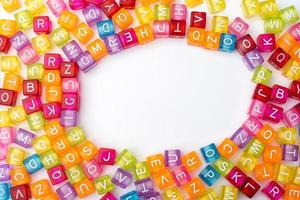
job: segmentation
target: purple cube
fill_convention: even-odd
[[[70,61],[75,61],[78,56],[83,52],[78,44],[75,40],[72,40],[72,41],[65,45],[62,49],[65,54]]]
[[[116,34],[112,34],[114,35],[110,35],[104,38],[104,41],[107,49],[109,53],[110,54],[114,54],[120,52],[123,48],[121,41],[118,35]]]
[[[244,55],[243,58],[244,63],[245,63],[249,70],[253,70],[254,69],[260,65],[264,62],[264,60],[262,56],[259,51],[255,49],[256,50],[253,50]]]
[[[11,167],[7,164],[1,164],[0,167],[0,181],[3,182],[1,181],[6,181],[10,180],[10,173]]]
[[[132,179],[132,174],[127,171],[124,170],[120,168],[118,168],[111,181],[116,185],[124,189],[129,185]]]
[[[63,110],[61,113],[61,122],[60,120],[61,125],[67,127],[76,126],[77,124],[77,111],[75,110]]]
[[[76,191],[75,190],[72,185],[68,182],[56,190],[57,194],[58,194],[60,199],[63,200],[70,200],[74,199],[77,195]]]
[[[32,133],[21,128],[17,130],[17,132],[14,139],[14,143],[15,143],[25,148],[30,148],[32,146],[32,142],[35,137],[36,136]]]
[[[180,166],[181,164],[181,153],[179,149],[174,149],[176,150],[166,150],[165,153],[165,163],[167,167],[171,167]]]
[[[282,146],[283,156],[283,160],[288,161],[298,161],[298,153],[299,149],[298,145],[285,144]]]
[[[20,31],[15,34],[15,35],[10,38],[11,46],[13,46],[14,47],[16,51],[18,51],[25,47],[28,43],[29,45],[29,41],[27,37],[23,32]]]
[[[139,180],[135,182],[136,192],[137,192],[139,196],[147,196],[145,195],[153,193],[153,185],[150,178],[146,178],[146,179]]]
[[[87,51],[85,51],[76,58],[76,62],[78,66],[83,72],[87,72],[92,69],[95,65],[95,61],[91,54]]]
[[[94,5],[91,5],[82,10],[83,16],[84,14],[85,19],[89,26],[95,25],[96,23],[97,22],[102,20],[102,16],[101,11],[99,8]]]
[[[153,193],[149,193],[144,196],[144,199],[147,200],[162,200],[161,196],[159,192],[155,192]]]
[[[238,145],[239,148],[244,148],[248,143],[250,141],[252,137],[251,135],[247,133],[247,131],[242,128],[239,128],[232,136],[230,139],[237,145]]]

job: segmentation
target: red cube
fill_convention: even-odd
[[[291,59],[290,55],[286,53],[283,49],[279,48],[277,48],[272,54],[269,58],[268,61],[271,65],[277,69],[280,69],[284,67],[287,62]]]
[[[270,100],[276,103],[280,104],[284,104],[288,100],[289,94],[289,89],[287,88],[276,84],[272,87],[272,91]]]
[[[39,80],[23,80],[23,95],[28,96],[36,95],[40,96],[41,94],[42,88],[41,84]]]
[[[194,27],[201,28],[205,29],[206,25],[206,17],[207,19],[206,14],[207,16],[206,12],[191,11],[193,12],[191,12],[190,21],[190,27]]]
[[[30,97],[23,99],[22,102],[24,109],[26,113],[26,114],[30,114],[35,112],[43,110],[42,109],[42,105],[41,100],[39,96],[30,96]]]
[[[0,105],[11,106],[15,106],[17,98],[17,92],[13,91],[14,90],[2,89],[1,87],[0,92]]]
[[[78,73],[78,67],[76,63],[74,62],[62,62],[60,68],[60,76],[63,78],[73,78],[77,77]]]
[[[179,37],[181,38],[185,36],[186,30],[186,21],[180,20],[171,20],[170,23],[169,32],[169,36],[172,37]]]
[[[11,45],[10,40],[8,37],[0,35],[0,52],[6,53],[8,52]]]
[[[246,35],[241,38],[237,40],[236,44],[236,48],[239,53],[243,56],[247,53],[255,49],[256,48],[256,44],[254,40],[253,39],[250,34],[248,34]]]
[[[31,199],[31,193],[30,188],[28,184],[25,184],[16,186],[10,188],[11,199],[14,200],[27,200]]]
[[[116,157],[116,150],[107,148],[100,148],[99,150],[98,159],[98,163],[101,165],[114,165]]]
[[[54,53],[46,53],[44,56],[44,67],[45,69],[54,70],[59,70],[62,62],[62,58],[60,54]]]
[[[252,198],[258,191],[260,189],[260,185],[252,179],[253,178],[248,177],[244,186],[243,186],[241,190],[248,198]]]
[[[290,88],[289,97],[299,100],[300,100],[300,81],[296,81],[296,80],[294,81],[290,84]]]
[[[107,0],[103,1],[100,5],[100,6],[102,10],[108,18],[112,18],[113,15],[120,10],[120,8],[118,4],[117,5],[116,1],[112,0]]]
[[[136,0],[121,0],[119,1],[120,7],[127,9],[134,9],[135,7]]]
[[[252,98],[255,99],[259,100],[265,103],[266,103],[270,100],[272,92],[272,88],[269,87],[265,85],[261,84],[257,84],[257,86],[256,87]]]
[[[263,121],[264,120],[274,123],[278,123],[282,120],[283,116],[283,110],[284,112],[283,108],[273,104],[269,103],[266,106],[263,117]]]

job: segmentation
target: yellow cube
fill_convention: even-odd
[[[293,171],[294,171],[292,167],[282,164],[281,164],[277,166],[276,167],[277,171],[276,180],[281,183],[285,184],[290,182],[290,180],[291,182],[293,178],[292,174],[293,176]]]
[[[78,41],[79,41],[83,44],[85,44],[90,41],[90,40],[94,35],[93,29],[89,27],[86,23],[82,22],[80,22],[76,29],[73,33],[74,33],[74,35]]]
[[[51,150],[52,146],[51,145],[50,139],[45,135],[42,135],[34,139],[32,145],[33,143],[33,148],[35,149],[36,153],[40,155],[45,153],[50,150]]]
[[[18,92],[20,92],[22,90],[22,86],[23,80],[21,76],[17,74],[5,74],[3,84],[3,88],[6,89],[12,90]]]
[[[228,32],[228,17],[226,16],[213,16],[212,21],[212,31],[217,32],[224,33]]]
[[[11,37],[15,34],[18,30],[17,22],[14,20],[0,20],[0,35],[6,36],[10,38]]]
[[[256,15],[259,14],[259,4],[258,0],[242,0],[241,5],[242,11],[245,17],[251,17]]]
[[[138,20],[140,24],[148,24],[152,23],[152,22],[154,19],[154,13],[152,9],[148,6],[144,6],[136,8],[135,9],[135,13]]]
[[[26,113],[23,106],[21,105],[13,107],[12,107],[8,109],[8,111],[9,117],[11,122],[15,124],[18,123],[19,123],[26,120]]]
[[[253,171],[258,161],[254,156],[251,156],[245,153],[243,153],[239,159],[237,163],[237,166],[241,169],[246,172],[250,172],[249,173]]]
[[[0,59],[0,64],[1,72],[8,73],[16,74],[20,72],[21,63],[20,62],[19,58],[16,56],[1,56]]]
[[[265,19],[272,17],[277,17],[278,13],[279,15],[279,10],[278,6],[274,0],[265,0],[267,1],[260,2],[259,5],[259,13],[262,18]]]
[[[175,187],[167,189],[163,192],[164,200],[170,200],[174,199],[179,200],[184,200],[183,196],[180,191],[179,188]]]
[[[5,127],[12,126],[12,121],[11,123],[8,111],[0,111],[0,127]]]
[[[297,133],[295,132],[297,132],[296,128],[281,127],[280,129],[279,127],[278,134],[278,142],[281,144],[296,144],[297,137]]]
[[[7,154],[6,161],[9,164],[15,166],[19,166],[23,165],[23,161],[25,158],[27,154],[23,149],[14,147],[9,147]]]
[[[58,19],[58,24],[62,27],[63,27],[69,31],[75,31],[75,29],[77,26],[79,22],[79,19],[77,15],[67,10],[64,10],[61,15]]]
[[[284,76],[292,80],[296,80],[300,79],[300,63],[296,61],[292,60],[289,64],[286,65],[283,70],[282,73]]]
[[[19,2],[19,0],[1,0],[2,5],[5,11],[9,13],[10,13],[19,9],[21,6]]]
[[[193,8],[202,4],[203,4],[203,0],[185,0],[185,4],[190,8]]]
[[[42,80],[44,76],[44,65],[40,63],[34,63],[36,64],[31,64],[27,66],[27,79],[35,79]]]
[[[30,12],[31,12],[33,16],[36,16],[46,12],[47,10],[47,8],[43,2],[43,0],[25,0],[25,5]]]
[[[43,113],[39,111],[40,112],[36,112],[29,114],[31,115],[27,115],[27,121],[29,126],[32,131],[37,131],[41,130],[44,126],[45,125],[45,121]]]
[[[206,0],[207,5],[210,13],[214,14],[217,13],[224,11],[226,8],[226,1],[224,0]]]
[[[36,51],[39,54],[43,54],[48,52],[51,51],[53,46],[52,47],[51,41],[48,35],[44,34],[41,34],[37,36],[32,39],[32,43],[33,47]]]

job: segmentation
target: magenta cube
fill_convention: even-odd
[[[187,9],[186,5],[182,4],[174,3],[171,6],[171,19],[174,20],[180,20],[185,21],[187,16]]]
[[[138,45],[138,40],[135,32],[133,28],[129,28],[129,29],[124,30],[118,33],[121,43],[124,49]]]
[[[94,160],[90,160],[92,161],[89,161],[82,165],[84,166],[82,167],[85,174],[90,180],[92,180],[96,178],[102,174],[103,170],[99,164]]]
[[[33,31],[38,34],[42,34],[43,33],[47,34],[51,33],[52,29],[52,27],[50,19],[48,16],[37,16],[33,18]]]
[[[154,190],[152,182],[150,178],[145,178],[147,179],[143,179],[141,180],[135,181],[136,192],[137,192],[139,196],[145,196],[149,194],[153,193]]]
[[[78,66],[83,72],[87,72],[93,68],[94,68],[96,63],[94,59],[91,54],[87,51],[85,51],[76,58],[76,62]]]
[[[231,137],[230,139],[237,145],[238,145],[239,149],[240,147],[241,149],[245,147],[252,138],[252,136],[244,129],[243,128],[239,128]]]
[[[105,195],[100,198],[100,200],[117,200],[117,199],[112,193],[108,192],[105,194]]]
[[[237,188],[241,188],[246,182],[248,177],[247,176],[244,172],[237,167],[236,166],[232,168],[230,172],[226,175],[226,179],[234,186]]]
[[[248,113],[250,116],[260,119],[262,119],[265,111],[266,105],[264,102],[257,100],[253,99],[251,102],[251,103]]]
[[[295,40],[299,41],[300,39],[300,22],[297,23],[288,29],[288,31],[295,39]]]
[[[242,128],[244,129],[251,135],[255,136],[263,126],[263,124],[256,118],[251,116],[243,123]]]
[[[274,123],[278,123],[282,120],[283,116],[283,108],[279,106],[269,103],[266,106],[265,112],[264,113],[263,120],[264,120]]]
[[[62,89],[63,93],[79,93],[79,85],[78,78],[63,78],[62,81]]]
[[[264,62],[264,58],[262,56],[259,52],[259,51],[255,49],[251,51],[250,51],[243,56],[242,58],[244,62],[249,70],[253,70],[254,69],[260,65]]]
[[[15,128],[11,127],[0,127],[0,144],[4,145],[8,145],[13,142],[15,134]]]
[[[181,166],[179,167],[178,167],[171,171],[171,174],[177,186],[182,186],[191,180],[191,177],[186,168],[187,167]]]
[[[114,149],[104,148],[100,148],[98,154],[98,163],[101,165],[114,165],[116,157],[116,150]]]
[[[70,61],[75,61],[78,56],[83,52],[78,44],[75,40],[73,40],[71,41],[62,48],[63,51],[67,57]]]
[[[19,145],[25,148],[29,148],[32,147],[32,142],[33,140],[36,136],[32,133],[24,129],[20,128],[19,128],[15,135],[14,142],[14,143]]]
[[[34,112],[41,111],[42,109],[42,103],[40,97],[41,96],[31,96],[29,97],[28,97],[22,100],[22,102],[24,109],[27,114],[30,114]]]
[[[105,0],[87,0],[85,1],[91,5],[94,5],[100,7],[100,4]]]
[[[168,167],[173,167],[180,166],[182,164],[181,159],[181,151],[179,149],[176,149],[172,150],[165,150],[164,155],[165,161],[165,165]]]
[[[79,94],[73,93],[64,93],[62,96],[62,107],[61,105],[62,110],[74,110],[78,111],[79,109],[80,103],[80,99]]]
[[[96,5],[89,5],[89,6],[82,10],[83,16],[84,14],[85,19],[89,26],[92,26],[96,24],[96,22],[101,21],[102,19],[102,14],[100,8],[96,7]]]
[[[154,36],[157,38],[165,38],[169,37],[170,21],[168,20],[155,20],[153,23],[153,28]]]
[[[60,118],[61,112],[61,104],[58,102],[51,102],[49,103],[43,104],[42,109],[43,107],[43,112],[45,119],[51,119]]]
[[[252,179],[253,178],[248,177],[245,184],[244,185],[241,189],[241,190],[248,198],[252,198],[259,190],[260,189],[260,185]]]
[[[77,124],[77,111],[75,110],[63,110],[61,113],[61,115],[60,122],[62,126],[69,127],[76,126]]]
[[[269,52],[273,51],[276,47],[276,43],[275,34],[270,33],[266,33],[264,34],[260,34],[257,38],[257,48],[259,52]]]
[[[233,22],[229,25],[228,31],[231,35],[232,34],[236,35],[237,39],[238,39],[244,36],[244,34],[245,36],[249,27],[249,25],[244,21],[240,18],[238,17],[236,17]]]
[[[120,168],[118,168],[115,173],[111,180],[112,182],[113,183],[118,186],[124,189],[130,184],[132,179],[132,175],[131,173]]]
[[[56,166],[48,170],[47,173],[52,184],[55,185],[59,184],[65,181],[66,179],[67,181],[67,177],[64,171],[66,169],[61,165],[57,165],[59,166]]]
[[[29,41],[27,37],[23,32],[20,31],[15,34],[15,35],[10,38],[11,46],[13,46],[14,47],[16,51],[20,51],[23,48],[29,44]]]
[[[273,181],[269,182],[262,190],[262,193],[271,200],[278,200],[282,198],[285,192],[285,190],[277,183],[278,182]]]
[[[144,199],[147,200],[162,200],[162,198],[159,192],[152,192],[154,193],[149,193],[144,196]]]
[[[282,104],[286,103],[289,97],[289,90],[288,88],[275,84],[272,88],[271,98],[270,100],[274,102],[280,104]]]
[[[84,9],[87,5],[87,4],[86,0],[69,0],[69,7],[73,10],[80,10]]]
[[[71,182],[68,182],[66,183],[62,186],[56,190],[57,193],[60,199],[61,200],[71,200],[76,199],[74,198],[78,195],[77,194],[75,190],[71,184],[69,183]]]
[[[9,181],[10,179],[10,172],[11,168],[10,165],[6,164],[0,164],[0,180],[1,182],[5,181]]]
[[[108,51],[111,55],[119,52],[123,50],[123,47],[120,39],[118,34],[114,34],[112,35],[106,36],[104,39],[105,45]]]
[[[59,17],[63,11],[67,9],[67,7],[65,3],[64,4],[64,0],[48,0],[47,3],[48,6],[52,12],[56,17]]]
[[[57,53],[46,53],[44,56],[44,67],[45,69],[54,70],[59,70],[62,62],[63,61],[61,55]]]
[[[284,144],[282,147],[283,160],[288,161],[298,161],[299,147],[298,145]]]
[[[32,64],[38,61],[40,57],[39,56],[36,51],[35,51],[31,45],[27,45],[24,47],[20,50],[19,50],[17,54],[23,63],[27,65],[30,64]]]

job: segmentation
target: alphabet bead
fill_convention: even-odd
[[[117,164],[123,169],[128,170],[132,169],[135,165],[137,160],[135,156],[130,152],[126,149],[125,149],[121,151],[118,155],[116,159]],[[148,162],[148,166],[150,169],[151,172],[151,167]]]
[[[223,12],[221,11],[225,10],[226,6],[226,4],[225,0],[207,0],[207,2],[206,2],[210,13],[214,14],[216,13]]]
[[[116,151],[114,149],[104,148],[100,148],[99,150],[98,159],[98,163],[102,165],[113,165],[115,162],[116,155]]]
[[[268,124],[264,124],[262,128],[258,133],[257,135],[256,133],[256,136],[259,140],[260,141],[264,144],[266,145],[270,145],[274,142],[277,137],[277,132]]]
[[[22,30],[27,30],[31,28],[32,28],[33,24],[33,18],[31,14],[28,10],[25,10],[18,12],[14,14],[14,17],[16,21],[18,28]]]
[[[81,167],[79,165],[75,165],[71,167],[66,169],[65,172],[71,184],[77,183],[81,181],[85,178],[85,176],[84,172],[83,172]]]
[[[63,110],[61,114],[61,125],[68,127],[72,126],[76,126],[77,124],[77,111],[73,110]]]
[[[1,20],[0,21],[0,35],[5,36],[10,38],[11,37],[17,33],[18,29],[16,21],[12,20],[9,20],[3,19]]]
[[[70,8],[73,10],[80,10],[84,9],[87,5],[87,2],[84,0],[70,0],[69,3]]]
[[[53,42],[59,47],[61,47],[65,45],[70,40],[70,36],[66,29],[62,27],[57,27],[59,28],[54,29],[51,33],[50,35]]]
[[[104,175],[106,176],[101,176],[95,179],[94,181],[94,185],[98,194],[104,194],[113,190],[114,188],[114,186],[109,175]]]
[[[236,35],[236,36],[238,39],[244,36],[244,34],[245,36],[249,27],[249,25],[240,18],[238,17],[237,16],[234,20],[229,26],[228,30],[230,34]]]
[[[271,17],[273,18],[268,18],[264,20],[264,28],[265,32],[270,33],[281,33],[284,26],[284,24],[281,18],[279,17]]]
[[[221,186],[220,191],[220,199],[227,199],[225,198],[229,197],[233,199],[237,199],[238,197],[238,189],[234,187],[230,186],[223,186],[225,185]]]
[[[178,167],[171,171],[172,176],[177,186],[182,186],[191,180],[191,177],[187,170],[184,166],[179,166],[181,167]]]
[[[86,179],[83,179],[83,180],[77,183],[76,183],[73,185],[76,192],[79,198],[83,198],[88,196],[95,192],[95,189],[93,185],[90,180]]]
[[[78,56],[79,58],[79,55],[83,52],[78,44],[75,40],[72,40],[72,41],[66,44],[62,49],[65,54],[70,61],[75,61]]]
[[[26,119],[26,113],[22,105],[18,105],[20,106],[10,107],[8,110],[9,117],[11,122],[14,124],[25,121]]]
[[[43,54],[52,50],[52,44],[48,35],[44,34],[41,34],[33,38],[32,39],[32,45],[35,51],[39,54]]]
[[[297,23],[295,24],[288,29],[288,33],[291,34],[292,37],[297,41],[299,41],[300,39],[300,32],[299,34],[300,27],[300,23]]]
[[[58,136],[52,139],[51,143],[52,145],[53,150],[58,154],[62,154],[63,155],[62,157],[67,155],[68,152],[66,151],[70,150],[71,146],[68,141],[66,137],[64,136],[66,135],[61,135],[59,136]],[[73,149],[72,149],[73,151],[75,150]],[[74,151],[76,152],[74,154],[78,152]],[[77,155],[79,154],[75,154]]]
[[[3,9],[7,12],[10,13],[19,9],[21,6],[19,2],[19,0],[13,0],[11,1],[5,1],[1,2],[2,4]]]
[[[205,161],[208,163],[214,162],[216,160],[220,158],[220,156],[214,143],[213,143],[211,144],[210,144],[201,148],[200,150]]]
[[[39,34],[44,33],[48,34],[52,31],[52,27],[50,19],[48,16],[38,16],[33,18],[33,30],[34,32]]]
[[[283,104],[286,103],[287,100],[289,95],[289,90],[288,88],[275,84],[272,88],[271,98],[270,100],[274,102],[279,104]]]
[[[60,163],[60,161],[58,155],[52,150],[50,150],[40,156],[41,161],[45,169],[47,169],[47,170],[59,165]]]
[[[120,195],[120,200],[124,200],[128,199],[137,200],[139,199],[138,194],[137,195],[136,191],[133,191],[129,192],[121,196]]]
[[[136,163],[134,169],[133,174],[136,180],[140,180],[145,179],[149,177],[150,177],[150,172],[146,162],[144,161],[142,162]]]
[[[137,37],[133,28],[129,28],[131,29],[127,29],[122,31],[118,33],[121,43],[124,49],[138,45],[138,41]]]
[[[280,146],[266,146],[264,150],[263,157],[263,161],[266,163],[274,163],[272,164],[280,163],[282,159],[282,150]]]
[[[286,184],[289,182],[290,182],[292,176],[293,170],[293,168],[284,164],[280,164],[276,166],[277,170],[277,175],[275,180],[281,183]]]
[[[236,44],[236,48],[239,53],[243,56],[249,52],[255,49],[256,48],[256,44],[254,40],[252,39],[251,35],[248,34],[244,36],[237,40]]]
[[[42,80],[44,76],[44,68],[43,64],[37,63],[33,64],[29,64],[27,67],[27,79],[33,79]]]
[[[10,187],[11,187],[9,183],[0,183],[1,198],[4,200],[9,199],[10,197]]]
[[[14,147],[9,147],[8,150],[6,158],[6,162],[11,165],[15,166],[19,166],[23,164],[22,161],[23,163],[24,157],[25,159],[27,152],[22,149]]]
[[[93,29],[90,28],[86,23],[82,22],[80,22],[76,28],[76,29],[73,33],[77,40],[81,42],[83,44],[85,44],[89,42],[94,35]]]
[[[76,63],[74,62],[62,62],[60,66],[60,76],[63,78],[74,78],[78,76],[78,67]]]
[[[87,6],[84,10],[83,8],[82,12],[88,25],[91,26],[95,25],[96,23],[97,22],[102,20],[102,15],[101,11],[97,6],[93,5],[91,5]]]
[[[232,34],[230,34],[222,33],[221,36],[220,41],[220,45],[219,49],[222,51],[227,52],[233,52],[235,50],[236,40],[236,36]]]
[[[62,13],[67,7],[63,0],[48,0],[47,3],[48,6],[52,12],[56,17],[59,17]]]
[[[7,127],[12,126],[12,123],[11,123],[8,111],[0,111],[0,120],[1,118],[0,123],[0,127]]]
[[[254,171],[255,175],[255,179],[258,181],[264,181],[273,179],[275,176],[275,172],[274,165],[269,163],[263,163],[256,165]]]
[[[282,151],[283,156],[283,160],[288,161],[298,161],[298,145],[284,144],[282,147],[283,153]]]
[[[199,176],[202,180],[204,182],[209,186],[211,186],[215,184],[218,180],[220,178],[220,174],[210,165],[208,165],[203,169],[202,169],[199,175]]]
[[[257,119],[253,117],[249,117],[243,124],[242,127],[251,135],[255,136],[263,126],[261,122]]]
[[[281,19],[284,23],[285,25],[294,23],[299,20],[298,12],[297,11],[294,5],[292,5],[283,9],[279,10],[279,15]]]
[[[206,12],[191,11],[193,12],[191,12],[190,21],[190,27],[193,27],[205,29],[206,25],[206,18],[207,20]]]
[[[157,20],[170,20],[170,7],[169,5],[157,4],[155,5],[154,6],[154,19]]]
[[[58,19],[58,21],[57,21],[59,25],[69,31],[73,31],[77,27],[79,20],[77,15],[67,10],[64,10]]]
[[[225,158],[221,157],[219,158],[221,159],[216,160],[214,164],[213,165],[213,166],[218,173],[224,177],[226,176],[233,167],[233,163]]]
[[[59,187],[56,191],[58,195],[61,200],[69,200],[74,199],[77,195],[77,194],[74,188],[70,183],[71,182],[68,182],[63,185],[64,186]]]
[[[131,173],[128,172],[120,168],[118,168],[111,180],[112,182],[113,183],[118,186],[125,189],[130,183],[132,179],[132,177]]]
[[[112,16],[112,19],[115,24],[119,26],[118,27],[123,30],[128,28],[133,22],[133,17],[131,15],[126,9],[122,8]]]
[[[191,27],[190,27],[188,32],[188,36],[187,43],[190,45],[198,46],[202,46],[203,44],[203,39],[205,32],[205,30],[201,28]]]
[[[270,80],[272,75],[272,71],[267,68],[260,65],[256,68],[252,78],[252,81],[256,83],[260,83],[266,85],[268,84]]]
[[[297,43],[290,51],[289,54],[293,60],[298,61],[296,62],[300,62],[300,55],[298,55],[298,54],[300,47]]]
[[[259,52],[258,50],[253,50],[249,52],[243,56],[243,60],[246,65],[250,71],[251,70],[252,70],[263,63],[264,62],[264,58],[262,56]]]
[[[187,10],[186,6],[183,4],[177,4],[175,3],[171,5],[171,20],[175,20],[184,21],[186,20]]]
[[[31,178],[27,171],[25,167],[21,166],[17,166],[19,167],[16,167],[12,169],[10,174],[11,176],[11,181],[13,186],[21,185],[25,184],[29,184],[31,182]]]
[[[119,5],[117,4],[115,0],[105,0],[100,3],[100,7],[107,17],[111,19],[113,15],[119,11],[120,9]]]
[[[41,162],[40,157],[36,154],[34,154],[26,158],[23,162],[24,165],[28,173],[31,174],[43,168],[43,166]]]
[[[64,93],[62,96],[62,107],[61,105],[62,110],[74,110],[78,111],[79,109],[80,100],[78,94]]]
[[[181,153],[179,149],[175,149],[173,150],[165,150],[164,156],[165,160],[165,164],[167,167],[171,167],[180,166],[181,164]]]
[[[77,65],[83,72],[87,72],[93,68],[94,66],[95,68],[95,61],[92,56],[88,51],[86,51],[82,53],[76,58],[75,62],[76,60]]]
[[[153,29],[155,38],[164,38],[169,37],[170,22],[167,20],[155,20],[153,23]]]
[[[163,190],[173,185],[174,185],[174,181],[172,177],[170,172],[166,169],[162,170],[154,174],[153,175],[153,179],[157,187],[161,190]]]
[[[172,20],[170,21],[169,30],[169,36],[171,37],[180,38],[185,36],[186,30],[186,21],[178,20]]]
[[[7,164],[1,164],[0,167],[1,174],[0,181],[2,182],[10,180],[10,173],[11,167]],[[1,188],[1,185],[0,187]],[[1,189],[0,190],[1,192]]]
[[[263,52],[270,52],[274,50],[276,46],[275,36],[274,34],[270,34],[266,33],[268,34],[260,34],[257,38],[257,47],[258,51]]]
[[[65,151],[63,156],[61,156],[61,161],[63,165],[67,168],[70,168],[76,165],[81,163],[82,161],[82,159],[78,151],[74,148],[71,148],[67,149],[67,151]],[[61,145],[62,147],[62,144]]]
[[[245,184],[242,188],[241,190],[248,198],[252,198],[259,190],[260,189],[260,185],[252,179],[253,178],[248,177]]]
[[[272,88],[269,87],[262,84],[257,84],[257,86],[256,87],[252,98],[255,99],[259,100],[265,103],[266,103],[270,100],[272,91]]]
[[[252,172],[254,168],[258,161],[257,160],[254,156],[248,155],[247,153],[243,153],[240,157],[237,163],[237,167],[238,167],[245,172],[249,172],[248,173]]]
[[[204,35],[203,43],[203,47],[207,49],[215,50],[219,49],[220,39],[221,34],[217,32],[210,31],[206,31]]]
[[[104,38],[104,42],[107,49],[109,53],[110,54],[114,54],[119,52],[123,50],[122,44],[121,42],[118,34],[113,34],[115,35],[111,35]]]
[[[17,93],[15,91],[11,90],[4,89],[0,89],[0,103],[1,105],[10,106],[15,106],[17,98]]]
[[[231,139],[227,138],[225,138],[222,142],[222,143],[218,145],[217,149],[220,155],[228,159],[229,159],[238,151],[238,147]]]
[[[290,58],[290,57],[283,49],[279,48],[277,48],[272,54],[269,58],[268,61],[271,65],[277,69],[281,69],[282,68],[289,62]]]
[[[253,137],[249,134],[248,133],[245,129],[241,128],[239,128],[232,136],[230,139],[231,140],[240,148],[244,148],[248,143],[251,139]]]
[[[286,111],[283,115],[283,121],[286,125],[290,127],[294,127],[298,125],[299,123],[300,125],[300,114],[298,110],[299,110],[299,106],[297,103],[297,105]]]
[[[282,34],[276,42],[277,48],[279,48],[280,47],[283,51],[288,52],[292,49],[292,47],[296,45],[297,42],[292,35],[288,32],[287,32],[283,34]]]
[[[113,35],[115,32],[112,20],[108,19],[108,20],[99,21],[97,22],[97,26],[99,37],[103,38],[107,36]]]
[[[170,199],[175,198],[179,200],[183,200],[184,199],[183,196],[180,191],[179,188],[175,187],[171,188],[170,188],[164,191],[163,193],[164,199],[168,200],[172,200]]]
[[[276,17],[278,15],[279,11],[278,6],[275,1],[267,0],[268,1],[261,2],[259,3],[260,13],[259,11],[260,16],[264,19],[272,17]]]
[[[19,58],[16,56],[1,56],[0,64],[1,70],[2,72],[6,73],[10,73],[15,74],[19,73],[21,65],[20,62]]]
[[[30,184],[31,193],[33,198],[42,198],[47,196],[51,194],[51,185],[50,187],[49,183],[47,179],[42,179],[38,181]]]
[[[245,17],[250,17],[254,16],[258,14],[260,10],[258,9],[260,9],[259,2],[256,0],[242,0],[241,5],[242,10]]]
[[[204,194],[206,189],[204,185],[201,181],[200,178],[196,177],[194,178],[192,178],[188,183],[183,186],[184,191],[187,193],[190,198],[198,198],[198,197],[203,195]]]
[[[10,127],[1,127],[0,130],[0,144],[7,145],[8,145],[14,141],[15,133],[15,129]]]
[[[31,194],[30,189],[28,184],[25,184],[16,186],[10,188],[11,199],[14,200],[16,200],[21,198],[25,199],[29,199],[31,198]]]
[[[103,195],[101,199],[99,200],[117,200],[117,199],[112,193],[108,192],[104,195]]]
[[[194,171],[199,168],[202,164],[202,163],[199,157],[195,151],[193,151],[189,153],[185,155],[184,154],[181,158],[183,167],[184,165],[186,169],[190,172]]]
[[[86,137],[82,129],[78,126],[74,127],[70,129],[68,129],[66,133],[68,141],[70,142],[71,146],[74,146],[80,143],[86,139]]]
[[[9,50],[11,45],[10,40],[8,37],[0,35],[0,52],[2,52],[6,54]]]
[[[14,139],[14,143],[15,143],[25,148],[30,148],[32,146],[34,138],[35,138],[35,135],[34,134],[30,132],[25,130],[26,129],[19,128],[15,135]]]
[[[228,29],[228,17],[224,16],[213,16],[212,21],[212,31],[217,32],[223,33],[227,33]]]
[[[152,23],[152,22],[154,19],[154,13],[150,7],[148,6],[140,6],[142,7],[135,8],[135,13],[138,20],[140,24],[148,24]]]
[[[154,40],[154,34],[152,29],[150,25],[149,24],[145,24],[134,28],[134,30],[136,34],[138,41],[140,45],[150,42]]]
[[[56,166],[48,170],[47,173],[52,184],[55,185],[56,185],[65,181],[66,179],[67,181],[67,176],[65,174],[64,170],[65,170],[63,166],[61,165],[57,165],[59,166]]]
[[[300,99],[300,82],[298,81],[293,81],[290,85],[289,92],[290,90],[289,95],[289,97],[296,99]]]
[[[248,177],[247,176],[244,172],[237,167],[233,167],[231,171],[227,174],[226,178],[231,184],[237,188],[240,188],[245,185],[246,182]]]
[[[82,166],[84,167],[82,167],[85,174],[90,180],[93,180],[99,176],[100,176],[100,175],[103,171],[102,167],[94,160],[92,160],[87,162]]]
[[[245,149],[245,153],[248,153],[246,154],[256,157],[254,158],[259,158],[259,156],[263,153],[265,146],[264,144],[257,139],[252,139],[249,143]]]
[[[267,197],[270,199],[274,200],[278,200],[279,199],[284,195],[285,191],[277,182],[273,181],[269,182],[262,190],[262,193]]]

